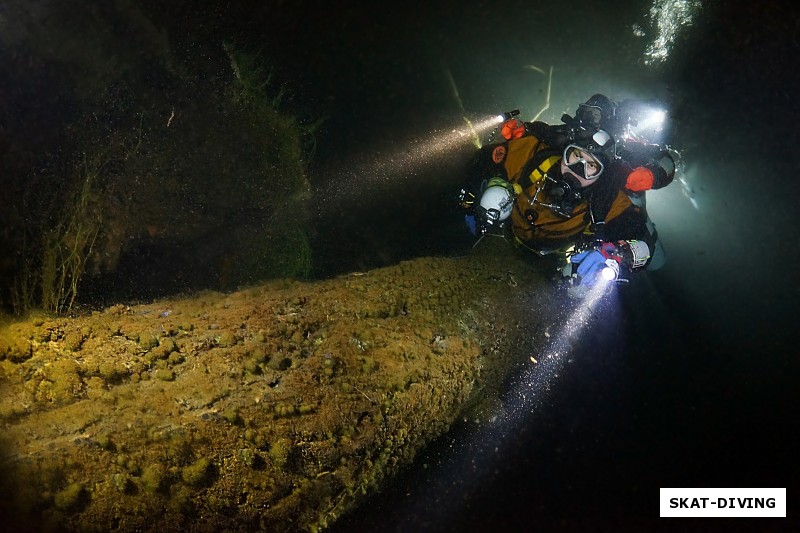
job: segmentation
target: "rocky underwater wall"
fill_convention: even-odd
[[[39,318],[8,325],[0,333],[1,510],[5,521],[25,530],[319,531],[365,499],[450,425],[492,392],[523,354],[512,348],[534,337],[532,327],[546,319],[551,283],[507,250],[500,254],[481,254],[460,258],[422,258],[385,268],[316,282],[277,281],[228,294],[212,293],[133,306],[119,305],[80,318]]]

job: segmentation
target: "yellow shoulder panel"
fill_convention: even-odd
[[[630,199],[623,191],[619,191],[617,196],[614,201],[605,219],[607,222],[615,218],[621,214],[632,205],[632,201]]]
[[[534,136],[528,136],[508,142],[508,153],[504,164],[510,181],[514,182],[518,181],[523,167],[536,151],[540,145],[540,141]]]

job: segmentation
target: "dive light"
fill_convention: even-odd
[[[602,269],[600,274],[602,279],[606,281],[613,281],[617,279],[619,275],[620,269],[620,264],[615,260],[610,258],[605,260],[605,265]]]
[[[501,123],[519,115],[520,114],[520,110],[519,109],[515,109],[501,114],[497,116],[497,121]]]

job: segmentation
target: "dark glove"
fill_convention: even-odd
[[[473,193],[462,188],[459,193],[457,200],[458,206],[464,209],[471,209],[474,205],[475,200],[475,196]]]
[[[465,215],[464,219],[468,229],[472,235],[477,235],[477,223],[474,215]]]

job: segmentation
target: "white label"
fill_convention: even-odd
[[[786,488],[660,488],[660,517],[786,517]]]

